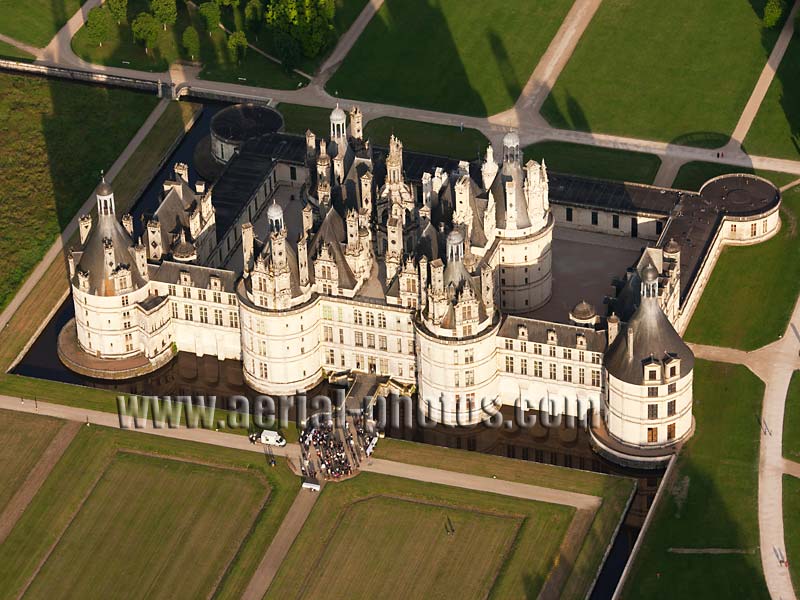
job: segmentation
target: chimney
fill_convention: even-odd
[[[629,360],[633,360],[634,356],[633,351],[633,337],[634,333],[633,328],[629,325],[627,329],[627,344],[628,356]]]
[[[122,224],[125,229],[132,238],[133,235],[133,221],[132,216],[127,212],[122,218]]]
[[[316,157],[316,138],[314,133],[310,129],[305,132],[306,146],[306,153],[307,159],[312,160]]]
[[[174,168],[174,172],[177,179],[188,183],[189,178],[188,175],[188,165],[184,163],[175,163]]]
[[[81,245],[85,244],[87,238],[91,229],[92,225],[92,218],[90,214],[86,214],[81,217],[79,221],[80,241]]]
[[[149,281],[149,275],[147,266],[146,247],[142,244],[140,238],[139,242],[134,248],[134,254],[136,267],[144,281]]]
[[[206,182],[198,179],[195,184],[195,190],[198,195],[201,195],[205,193],[206,187]]]
[[[70,278],[73,278],[75,274],[75,262],[74,257],[72,253],[72,251],[70,251],[68,255],[68,265]]]
[[[619,318],[613,313],[607,318],[607,324],[608,346],[610,347],[616,338],[618,334],[619,330]]]
[[[251,267],[251,262],[253,250],[253,245],[254,237],[252,224],[248,222],[241,225],[241,236],[244,261],[244,270],[248,273]]]

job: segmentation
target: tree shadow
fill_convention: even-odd
[[[490,47],[498,69],[500,73],[509,96],[514,99],[518,98],[522,91],[522,85],[517,77],[504,43],[501,37],[491,28],[487,34]]]
[[[591,125],[579,101],[567,90],[565,90],[566,100],[566,112],[562,111],[556,103],[551,101],[548,93],[547,97],[548,109],[548,114],[547,119],[554,127],[591,133],[592,129]]]

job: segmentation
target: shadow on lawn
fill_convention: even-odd
[[[566,114],[563,113],[555,103],[551,103],[549,119],[553,122],[566,125],[566,128],[579,131],[592,132],[592,128],[584,111],[578,100],[567,90],[565,90],[566,96]]]

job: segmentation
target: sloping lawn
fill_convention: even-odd
[[[785,458],[798,462],[800,462],[800,371],[794,371],[787,393],[785,408],[783,434],[783,454]]]
[[[602,179],[606,179],[648,184],[652,184],[661,164],[661,159],[657,155],[562,142],[546,141],[530,145],[524,148],[524,160],[533,159],[539,162],[544,159],[548,169],[558,172]]]
[[[466,4],[461,0],[387,0],[369,24],[340,67],[326,85],[328,91],[343,97],[478,116],[490,115],[508,109],[513,105],[571,6],[572,0],[489,0]]]
[[[800,289],[800,246],[798,242],[797,219],[800,214],[800,190],[792,188],[783,195],[781,231],[771,239],[754,246],[726,247],[720,256],[684,336],[688,341],[705,344],[751,350],[759,348],[775,340],[784,333]],[[767,294],[769,303],[765,305]]]
[[[82,5],[86,0],[0,0],[0,32],[17,40],[39,47],[45,47],[57,32]]]
[[[667,141],[712,148],[724,145],[732,132],[774,45],[780,27],[764,31],[761,20],[765,0],[674,0],[667,2],[640,0],[616,0],[602,3],[542,108],[542,115],[555,127]]]
[[[758,464],[760,427],[757,417],[761,412],[764,384],[745,367],[697,360],[694,371],[694,413],[697,427],[694,436],[681,451],[672,480],[661,501],[624,590],[624,598],[769,598],[761,567],[758,525]],[[670,549],[699,549],[712,548],[739,551],[725,554],[688,554],[671,552]]]

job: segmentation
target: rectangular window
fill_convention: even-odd
[[[192,306],[190,305],[184,305],[184,318],[189,321],[193,320],[192,311]]]
[[[520,370],[521,374],[526,375],[528,374],[528,363],[527,359],[523,358],[522,358],[520,362]]]
[[[534,376],[537,377],[541,378],[543,376],[542,373],[542,362],[540,361],[534,361],[533,365],[534,369]]]
[[[521,341],[520,344],[520,351],[523,352],[527,352],[527,342],[525,341]]]
[[[295,180],[297,179],[297,171],[296,167],[292,166],[290,166],[290,179],[294,181]]]
[[[465,364],[472,364],[474,361],[474,350],[470,349],[466,350],[465,351],[465,355],[464,360]]]
[[[266,356],[267,352],[267,345],[266,340],[260,339],[262,340],[258,340],[258,354],[262,356]]]
[[[508,350],[513,350],[514,348],[514,344],[513,340],[509,339],[506,339],[505,342],[505,349]]]
[[[223,313],[221,309],[214,309],[214,324],[218,326],[222,326],[223,324]]]
[[[335,363],[335,353],[333,349],[328,349],[326,352],[326,363],[330,365],[334,365]]]
[[[378,336],[379,349],[382,351],[387,351],[388,349],[388,344],[387,337],[383,335]]]
[[[204,301],[206,301],[206,291],[202,289],[198,290],[198,296],[199,300]]]
[[[585,385],[585,369],[583,368],[579,368],[578,371],[578,383],[581,385]]]
[[[379,312],[378,317],[378,327],[381,328],[385,329],[386,327],[386,318],[384,314]]]
[[[338,331],[339,335],[339,342],[340,344],[344,344],[344,330],[341,328],[340,327]]]
[[[557,368],[556,364],[552,363],[549,366],[549,378],[553,380],[557,379]]]
[[[202,323],[208,323],[208,311],[206,307],[202,305],[199,309],[200,321]]]
[[[567,348],[566,347],[563,351],[563,358],[567,360],[571,360],[572,358],[572,353],[571,349]]]
[[[176,295],[176,286],[171,284],[169,285],[168,286],[168,294],[173,296]]]
[[[268,374],[267,365],[266,363],[261,362],[260,365],[260,377],[263,379],[267,379]]]
[[[379,372],[385,374],[389,372],[389,368],[388,359],[382,358],[379,361]]]
[[[564,381],[568,382],[572,382],[572,367],[570,366],[565,365],[563,368]]]
[[[542,353],[542,345],[538,343],[535,343],[534,346],[534,354],[541,355]]]
[[[129,297],[127,296],[122,296],[122,306],[128,306],[129,304]]]
[[[751,237],[755,237],[757,233],[757,225],[756,223],[752,223],[751,226],[751,233],[750,231]]]
[[[647,433],[647,439],[648,443],[656,443],[658,440],[657,428],[648,428]]]
[[[375,347],[375,335],[371,333],[367,334],[367,347],[370,348],[374,349]]]
[[[649,404],[648,407],[648,419],[652,420],[658,418],[658,405],[656,404]]]
[[[474,371],[472,370],[468,370],[466,371],[465,372],[465,385],[469,386],[474,385]]]
[[[374,314],[370,312],[366,312],[366,325],[370,327],[374,327],[375,322],[374,319]]]
[[[737,226],[736,223],[732,223],[730,226],[730,232],[733,234],[735,234],[737,230]]]
[[[549,353],[550,357],[556,357],[556,347],[551,345],[549,348]]]
[[[619,229],[619,215],[615,214],[613,215],[612,216],[612,227],[615,229]]]
[[[332,342],[333,340],[333,331],[332,327],[328,326],[324,326],[323,329],[323,340],[326,342]]]
[[[670,400],[667,404],[667,416],[674,416],[676,413],[676,401],[674,400]]]
[[[171,305],[172,313],[172,318],[178,319],[178,306],[174,301]]]
[[[584,362],[585,360],[585,355],[584,351],[578,351],[578,361],[580,362]]]
[[[594,370],[591,373],[591,385],[595,387],[600,387],[600,371]]]
[[[213,302],[217,303],[221,303],[222,299],[221,298],[221,292],[217,291],[213,291],[215,292],[212,292],[212,296]]]
[[[355,334],[355,345],[359,347],[363,347],[364,343],[363,342],[363,333],[360,331],[356,331]]]
[[[676,392],[676,383],[670,383],[668,386],[668,394],[672,394]]]
[[[233,311],[232,311],[230,312],[229,313],[229,321],[230,327],[238,329],[239,327],[239,316],[237,312]]]
[[[667,430],[667,440],[671,440],[675,439],[676,427],[674,423],[668,425]]]
[[[648,397],[658,397],[659,393],[659,388],[656,386],[651,386],[649,387],[648,388]]]
[[[187,287],[183,287],[183,297],[186,298],[190,298],[192,297],[191,292],[191,288]]]
[[[332,307],[327,305],[322,307],[322,315],[323,319],[329,320],[333,320],[333,314]]]
[[[566,221],[571,222],[573,221],[573,209],[570,207],[566,207]]]
[[[592,211],[591,214],[591,224],[595,226],[598,225],[598,212],[596,211]]]
[[[513,372],[514,370],[514,358],[511,356],[506,356],[505,359],[505,368],[506,372]]]
[[[363,324],[363,320],[361,311],[357,310],[354,310],[354,323],[358,325],[362,325]]]

